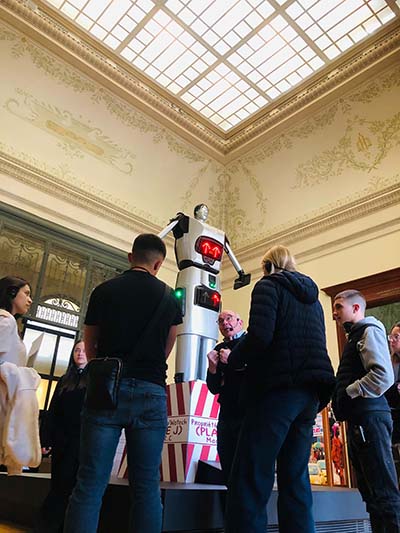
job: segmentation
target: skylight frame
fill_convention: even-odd
[[[341,0],[340,9],[329,0],[223,0],[168,0],[161,6],[153,0],[39,0],[56,9],[125,62],[132,66],[151,81],[199,114],[214,127],[226,134],[241,125],[312,77],[360,42],[400,15],[400,0],[394,5],[385,0]],[[226,27],[229,17],[234,15],[236,24],[234,28]],[[356,23],[351,28],[347,27],[352,16]],[[275,45],[274,55],[268,52]],[[207,20],[212,26],[205,29]],[[260,16],[262,8],[266,16]],[[239,16],[244,5],[243,16]]]

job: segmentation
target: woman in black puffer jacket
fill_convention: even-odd
[[[312,511],[312,496],[308,471],[308,462],[312,441],[312,429],[316,415],[329,401],[335,382],[334,373],[326,348],[325,328],[322,308],[318,300],[318,288],[311,278],[296,271],[295,262],[288,249],[282,246],[275,246],[266,253],[262,261],[264,276],[256,284],[252,293],[248,333],[229,355],[228,364],[233,368],[241,368],[247,364],[243,396],[246,402],[246,413],[228,488],[226,533],[265,533],[267,526],[266,506],[273,487],[276,462],[279,495],[278,504],[279,529],[281,533],[314,533],[315,529]]]

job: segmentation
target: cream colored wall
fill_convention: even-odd
[[[223,167],[155,121],[147,117],[77,70],[12,28],[0,22],[0,65],[7,76],[3,76],[0,88],[0,151],[1,171],[10,178],[1,182],[0,200],[116,246],[123,247],[131,240],[131,235],[144,227],[155,229],[163,227],[179,211],[191,211],[196,202],[208,202],[213,189],[216,174]],[[216,221],[221,222],[220,210],[210,207]]]
[[[362,198],[377,194],[400,182],[400,114],[399,110],[400,92],[400,67],[398,63],[346,94],[340,91],[340,96],[301,122],[292,122],[285,131],[246,155],[227,165],[226,172],[230,179],[232,196],[227,196],[227,227],[232,243],[241,248],[263,240],[269,240],[279,233],[354,203],[359,203]]]

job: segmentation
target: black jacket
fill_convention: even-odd
[[[79,448],[81,417],[81,412],[83,407],[86,391],[86,386],[81,386],[86,384],[86,370],[80,371],[74,365],[69,369],[67,374],[63,375],[57,384],[48,410],[41,425],[40,432],[41,443],[42,447],[50,447],[58,449],[75,448]],[[69,378],[69,387],[65,388],[65,380]]]
[[[212,394],[219,394],[218,402],[220,403],[220,408],[219,419],[233,418],[237,419],[243,417],[242,408],[240,400],[241,389],[244,373],[244,369],[237,370],[229,367],[229,365],[218,362],[216,373],[212,375],[208,370],[206,380],[208,388]],[[244,333],[241,337],[221,342],[215,346],[214,350],[218,351],[224,348],[229,348],[231,351],[241,340],[245,335]]]
[[[335,416],[338,421],[350,420],[355,421],[364,414],[371,411],[389,411],[389,407],[385,395],[381,395],[376,397],[368,397],[358,396],[352,399],[346,392],[347,387],[367,374],[368,371],[365,368],[359,352],[359,342],[362,338],[366,329],[377,327],[372,323],[365,323],[361,325],[359,321],[356,328],[354,325],[349,332],[337,373],[337,381],[332,402],[332,406]]]
[[[335,382],[333,369],[327,352],[323,311],[318,299],[318,288],[311,278],[298,272],[283,271],[262,278],[256,284],[252,293],[248,332],[245,338],[232,350],[228,364],[235,368],[240,368],[247,364],[246,379],[249,391],[261,392],[276,388],[288,388],[294,386],[305,386],[314,389],[318,394],[320,401],[320,409],[326,406],[331,396]]]

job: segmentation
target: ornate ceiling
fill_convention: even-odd
[[[130,102],[166,125],[220,161],[227,162],[250,149],[283,126],[288,119],[311,112],[340,90],[356,84],[387,64],[400,60],[400,0],[256,0],[36,0],[3,0],[0,5],[0,15],[5,19]]]

